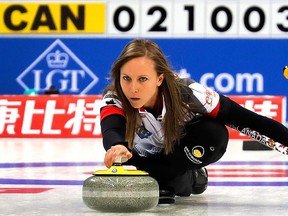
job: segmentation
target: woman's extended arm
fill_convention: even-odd
[[[103,139],[103,145],[106,151],[111,148],[111,146],[121,143],[127,147],[129,145],[128,144],[125,139],[126,127],[125,128],[126,120],[122,115],[118,114],[112,114],[102,119],[100,124],[101,126],[101,131]]]
[[[284,145],[288,146],[288,129],[281,123],[267,117],[258,114],[243,107],[232,100],[228,97],[220,95],[220,108],[218,113],[217,118],[225,123],[232,124],[238,126],[247,127],[256,131]]]

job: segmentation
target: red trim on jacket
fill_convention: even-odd
[[[103,108],[100,113],[100,121],[101,121],[106,117],[113,114],[119,114],[125,117],[125,115],[124,111],[120,108],[113,106],[107,106]]]
[[[217,105],[216,106],[212,111],[212,113],[211,111],[208,115],[215,118],[217,117],[220,107],[220,100],[219,100]]]

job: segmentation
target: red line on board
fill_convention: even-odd
[[[0,188],[0,194],[8,193],[10,194],[15,193],[28,194],[32,194],[45,192],[54,188]]]

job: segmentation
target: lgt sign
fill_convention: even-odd
[[[50,45],[32,64],[17,77],[17,81],[25,90],[30,89],[34,89],[38,91],[38,92],[42,92],[50,88],[51,85],[53,85],[59,90],[61,94],[85,94],[98,82],[98,78],[75,54],[60,40],[58,39]]]

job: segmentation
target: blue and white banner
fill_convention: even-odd
[[[0,94],[21,94],[27,89],[36,89],[41,94],[52,85],[59,89],[61,94],[99,94],[107,84],[107,80],[112,63],[116,59],[127,42],[133,39],[98,39],[84,38],[79,39],[55,38],[49,39],[45,38],[0,38],[1,53],[0,64],[1,71],[0,76]],[[175,70],[182,76],[188,76],[203,84],[213,88],[222,94],[245,95],[283,95],[288,97],[288,81],[283,75],[283,67],[288,64],[288,41],[284,39],[263,39],[259,40],[253,39],[154,39],[163,50]]]

